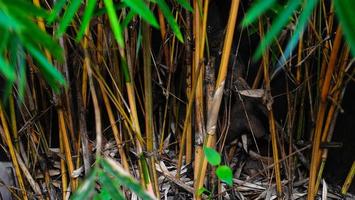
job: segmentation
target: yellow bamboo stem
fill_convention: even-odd
[[[215,92],[213,99],[213,104],[208,112],[208,117],[206,130],[208,135],[205,140],[205,147],[212,147],[213,139],[214,135],[216,131],[216,128],[218,113],[222,99],[224,86],[227,72],[229,59],[233,38],[234,32],[240,0],[232,0],[231,4],[231,8],[230,12],[227,26],[227,30],[224,42],[223,50],[218,76],[216,83]],[[201,170],[200,171],[197,182],[195,186],[196,191],[203,186],[203,183],[206,172],[207,166],[207,160],[202,155],[201,157],[202,161],[200,161],[201,165],[199,166]],[[201,197],[196,196],[197,200]]]
[[[315,195],[317,191],[315,190],[316,188],[317,170],[318,172],[320,153],[321,153],[319,148],[321,140],[321,136],[324,118],[326,107],[327,98],[330,85],[330,82],[335,66],[339,49],[341,44],[342,32],[340,26],[338,26],[330,59],[325,78],[323,84],[321,94],[321,99],[317,116],[316,126],[314,135],[313,140],[312,152],[312,156],[310,168],[309,183],[307,200],[314,200]]]
[[[3,107],[2,102],[0,102],[0,116],[3,130],[5,135],[5,141],[8,147],[10,154],[11,161],[12,161],[19,187],[20,187],[20,191],[22,194],[22,198],[26,200],[28,199],[27,196],[27,192],[25,187],[24,182],[20,169],[18,161],[16,155],[13,143],[12,142],[10,133],[6,119]]]

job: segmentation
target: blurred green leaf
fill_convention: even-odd
[[[168,23],[172,29],[172,30],[180,42],[183,42],[183,37],[181,33],[180,29],[171,12],[169,7],[166,3],[165,0],[155,0],[155,1],[163,14],[165,17]]]
[[[215,150],[213,148],[205,147],[204,148],[204,153],[208,162],[212,165],[215,166],[219,165],[221,162],[221,157],[219,153]]]
[[[114,178],[116,178],[119,183],[128,188],[132,191],[138,196],[143,199],[146,200],[154,199],[150,194],[146,192],[142,185],[132,177],[128,174],[125,174],[121,172],[116,169],[114,169],[111,165],[106,159],[102,159],[100,162],[100,163],[103,167],[103,169],[110,173],[113,177]]]
[[[267,10],[272,7],[272,6],[275,2],[275,0],[259,0],[258,2],[254,3],[254,5],[250,8],[248,10],[242,22],[242,26],[247,26],[251,24],[256,20]]]
[[[301,2],[301,0],[291,0],[293,1],[289,1],[288,5],[286,7],[275,20],[263,39],[261,41],[253,57],[254,61],[260,58],[264,51],[268,48],[271,43],[278,35],[282,29],[287,23],[294,12],[299,6]]]
[[[156,28],[159,28],[159,25],[154,15],[146,4],[143,0],[123,0],[123,2],[142,18],[144,20]]]
[[[94,168],[85,179],[85,180],[75,192],[71,197],[72,200],[82,200],[89,199],[90,195],[95,191],[95,181],[97,174],[97,170],[98,169]]]
[[[12,82],[15,80],[16,76],[16,74],[14,68],[10,65],[9,64],[5,59],[4,57],[0,56],[0,72],[4,75],[7,80],[7,81]]]
[[[45,73],[44,75],[46,80],[50,82],[52,87],[58,87],[55,83],[56,83],[61,85],[65,85],[67,83],[66,82],[62,74],[50,63],[40,51],[30,44],[26,43],[25,46],[26,48],[33,57],[38,61],[40,65],[40,69]],[[54,84],[52,80],[54,80]]]
[[[289,57],[290,57],[292,52],[297,44],[301,34],[303,33],[305,28],[308,23],[308,20],[318,2],[318,0],[307,0],[309,1],[305,2],[303,11],[298,19],[295,31],[292,36],[288,43],[284,53],[284,57],[281,57],[281,61],[277,62],[279,63],[278,65],[279,67],[284,66],[284,65]]]
[[[20,22],[23,27],[20,32],[17,32],[18,35],[22,42],[23,43],[30,43],[34,46],[43,46],[46,50],[47,48],[56,59],[61,60],[63,57],[63,51],[60,45],[56,42],[53,39],[50,35],[40,29],[37,24],[35,24],[31,18],[27,16],[25,12],[21,10],[16,9],[12,9],[11,11],[13,16],[16,16],[16,19],[19,24]]]
[[[21,30],[22,26],[13,18],[2,11],[0,9],[0,26],[8,32],[12,30],[14,30],[18,32]]]
[[[347,40],[346,41],[349,45],[353,56],[355,56],[355,18],[354,5],[354,1],[352,0],[333,0],[336,14],[338,17],[345,36]]]
[[[226,183],[230,186],[234,185],[233,184],[233,174],[231,168],[225,165],[221,165],[223,166],[219,166],[216,170],[216,174],[218,178]]]
[[[182,7],[191,12],[193,12],[193,9],[189,2],[186,0],[177,0],[177,1]]]
[[[0,30],[0,39],[1,37],[0,44],[0,55],[4,52],[8,44],[9,38],[10,40],[10,35],[9,31],[4,31],[1,27]]]
[[[20,0],[2,0],[3,4],[6,5],[6,8],[11,15],[11,10],[17,9],[23,11],[25,11],[27,16],[32,16],[41,17],[45,19],[47,19],[50,15],[50,13],[46,10],[42,8],[38,7],[32,3],[28,2],[30,1]]]
[[[86,30],[88,27],[91,20],[92,19],[96,4],[97,0],[88,0],[84,13],[81,25],[78,33],[76,39],[76,41],[80,41],[84,35]]]
[[[104,171],[99,171],[98,176],[99,182],[101,183],[103,188],[105,188],[112,198],[112,199],[123,200],[125,199],[123,195],[122,196],[122,191],[119,191],[118,188],[120,186],[113,184],[113,183],[111,179],[113,179],[107,175]]]
[[[104,3],[107,10],[109,19],[111,26],[112,29],[116,40],[119,46],[124,47],[124,41],[121,28],[119,23],[118,20],[112,0],[104,0]]]
[[[104,188],[101,188],[100,193],[99,193],[94,197],[99,197],[98,199],[106,200],[110,200],[111,198],[111,196],[106,187],[102,187]]]
[[[77,12],[80,6],[82,1],[80,0],[72,0],[71,2],[65,11],[63,16],[59,23],[59,25],[57,31],[57,36],[61,36],[65,33],[67,28],[73,20],[74,16]]]

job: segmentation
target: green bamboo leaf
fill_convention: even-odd
[[[12,9],[12,15],[17,18],[16,19],[18,23],[21,23],[22,27],[20,31],[18,32],[17,33],[23,44],[24,43],[32,43],[33,46],[38,46],[36,45],[43,46],[46,50],[47,48],[56,59],[61,60],[63,59],[63,51],[59,44],[53,40],[53,38],[45,32],[40,29],[33,19],[27,16],[26,13],[22,12],[21,11],[17,9]]]
[[[219,166],[216,170],[216,174],[219,179],[225,182],[230,186],[234,185],[233,184],[233,173],[230,167],[229,167],[225,165],[221,165],[223,166]]]
[[[106,189],[109,194],[112,198],[112,199],[123,200],[125,199],[123,195],[122,196],[122,191],[119,191],[118,188],[120,186],[113,184],[113,183],[111,179],[113,179],[107,175],[107,174],[102,171],[99,171],[98,176],[99,181],[102,185],[102,187]]]
[[[67,28],[72,21],[80,6],[82,1],[80,0],[72,0],[70,4],[67,9],[66,9],[64,14],[62,18],[59,23],[58,29],[56,34],[58,35],[56,36],[61,36],[66,32]]]
[[[155,0],[155,1],[163,14],[165,17],[168,23],[172,29],[172,30],[180,42],[183,42],[183,37],[181,33],[180,29],[177,23],[174,18],[174,17],[170,11],[169,7],[166,3],[165,0]]]
[[[119,23],[118,20],[112,0],[104,0],[104,3],[107,10],[109,19],[111,26],[112,29],[116,40],[119,46],[124,47],[124,42],[122,34],[122,31]]]
[[[268,31],[258,47],[253,57],[254,61],[255,60],[259,59],[266,48],[268,48],[271,43],[277,36],[289,20],[295,10],[297,9],[301,2],[301,0],[291,0],[293,1],[289,1],[289,3],[285,9],[284,9],[272,24],[271,28]]]
[[[0,9],[0,27],[4,28],[2,29],[8,32],[12,30],[19,32],[21,30],[22,26],[22,24],[17,22],[17,20],[8,15],[2,11]]]
[[[53,79],[55,83],[59,83],[60,85],[64,85],[67,83],[66,82],[62,74],[51,64],[39,50],[35,47],[28,43],[24,43],[26,48],[33,57],[38,61],[40,65],[40,68],[43,72],[47,72],[43,74],[48,82],[49,80],[50,84]],[[53,87],[57,87],[57,85],[52,82],[51,86]]]
[[[104,187],[103,187],[100,192],[101,193],[99,193],[94,197],[98,197],[98,199],[106,200],[110,200],[111,198],[111,196],[107,189]]]
[[[143,0],[123,0],[123,2],[142,18],[144,20],[156,28],[159,28],[159,25],[154,15],[146,4]]]
[[[208,162],[212,165],[215,166],[219,165],[221,162],[221,157],[220,155],[215,149],[207,147],[204,147],[204,153]]]
[[[7,80],[7,81],[12,82],[15,80],[16,76],[15,70],[14,70],[13,66],[12,66],[8,63],[4,57],[0,56],[0,72],[4,75]]]
[[[310,0],[306,2],[305,2],[304,6],[305,6],[303,11],[298,19],[296,27],[294,32],[286,47],[284,54],[279,60],[277,70],[276,68],[277,71],[281,69],[280,67],[284,66],[284,65],[289,57],[290,57],[292,52],[297,44],[301,34],[303,33],[308,22],[308,20],[318,2],[318,0]]]
[[[71,200],[77,200],[88,199],[90,196],[95,190],[95,180],[97,175],[97,171],[98,171],[95,167],[94,169],[89,175],[85,180],[75,192],[71,198]]]
[[[67,1],[68,0],[57,0],[55,4],[54,5],[53,9],[51,10],[50,15],[47,20],[48,24],[52,24],[56,19],[59,15],[59,14],[63,8]]]
[[[103,167],[104,170],[115,178],[121,185],[126,187],[130,189],[132,191],[138,196],[143,199],[148,200],[154,199],[154,197],[153,197],[144,190],[143,186],[140,185],[138,181],[137,181],[132,177],[121,169],[119,169],[123,171],[120,171],[115,168],[114,169],[112,165],[111,167],[111,161],[109,164],[108,160],[104,159],[103,158],[100,162],[100,163]]]
[[[189,2],[186,0],[177,0],[177,1],[182,7],[191,12],[193,12],[193,9]]]
[[[341,27],[342,27],[344,34],[346,38],[346,41],[349,45],[353,56],[355,56],[355,19],[354,6],[354,1],[352,0],[336,0],[334,1],[333,1],[335,9],[336,14],[339,19]]]
[[[256,20],[275,3],[275,0],[260,0],[257,2],[249,9],[248,10],[242,22],[242,26],[247,26],[251,24]]]
[[[84,35],[87,28],[88,27],[91,20],[92,19],[96,4],[97,0],[88,0],[84,13],[81,25],[78,33],[76,39],[76,41],[80,41]]]
[[[2,55],[2,54],[6,48],[8,44],[8,42],[10,38],[10,34],[8,30],[3,30],[5,29],[0,28],[0,38],[3,38],[0,41],[0,55]]]
[[[9,14],[11,14],[13,9],[16,9],[21,11],[22,12],[26,13],[27,16],[30,16],[41,17],[45,19],[47,19],[50,15],[50,13],[46,10],[42,8],[36,6],[28,1],[22,0],[2,0],[4,6],[5,4],[6,8],[6,9]]]
[[[22,46],[18,38],[15,37],[11,38],[10,43],[8,50],[9,54],[9,58],[11,65],[17,68],[17,79],[18,93],[21,101],[23,100],[24,96],[25,87],[26,81],[26,73],[25,60],[25,56],[26,56]]]

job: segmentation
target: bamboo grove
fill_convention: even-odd
[[[209,6],[212,0],[172,1],[159,0],[149,1],[116,1],[108,0],[72,1],[60,11],[52,1],[32,0],[35,7],[58,13],[64,12],[63,21],[58,20],[48,24],[41,15],[32,18],[39,29],[54,38],[63,54],[62,59],[58,58],[48,46],[40,46],[42,58],[26,44],[23,63],[26,67],[25,75],[15,74],[26,82],[14,79],[4,94],[0,107],[0,119],[1,147],[13,165],[17,186],[8,188],[14,199],[65,199],[72,197],[79,199],[101,194],[100,198],[113,199],[133,198],[135,194],[144,199],[159,199],[166,196],[161,183],[169,183],[172,192],[185,194],[184,198],[204,199],[209,198],[223,198],[242,184],[235,179],[233,187],[229,187],[215,176],[216,167],[208,165],[203,148],[210,147],[217,150],[223,157],[223,162],[230,166],[237,148],[226,141],[229,130],[233,101],[228,92],[234,79],[230,72],[233,67],[231,57],[238,54],[240,38],[261,41],[260,59],[242,58],[248,65],[253,62],[257,72],[250,84],[249,91],[263,91],[262,99],[265,104],[270,148],[267,157],[260,174],[278,198],[286,197],[291,198],[297,166],[306,158],[310,168],[304,171],[309,178],[306,194],[309,200],[314,199],[320,187],[329,149],[321,148],[321,144],[332,141],[336,120],[341,110],[340,106],[348,83],[354,80],[354,70],[351,50],[353,44],[348,45],[348,29],[343,27],[334,14],[334,6],[324,1],[310,1],[315,3],[309,10],[304,1],[294,1],[308,13],[303,32],[297,33],[298,28],[280,26],[277,32],[271,20],[276,21],[282,16],[270,17],[260,12],[251,19],[245,17],[247,2],[236,0],[228,1],[227,19],[217,56],[211,53],[211,41],[208,37]],[[287,101],[286,118],[281,120],[275,117],[272,82],[275,74],[282,70],[287,74],[286,93],[282,95]],[[291,11],[285,22],[295,26],[304,18],[289,7],[294,3],[290,1],[283,6]],[[355,170],[353,166],[341,192],[345,195]],[[296,145],[298,140],[307,137],[311,144],[299,149]],[[300,36],[289,52],[286,48],[294,34]],[[43,59],[59,71],[61,76],[43,66]],[[2,58],[11,58],[11,51],[1,47]],[[92,12],[89,19],[81,17],[91,8]],[[246,197],[253,199],[260,195],[261,191]],[[311,128],[306,128],[309,119],[315,125]],[[211,193],[198,192],[203,187]],[[6,74],[2,81],[10,80]],[[71,14],[72,20],[64,22]],[[267,35],[275,29],[274,36]],[[142,12],[149,7],[150,13]]]

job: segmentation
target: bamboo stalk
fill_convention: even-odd
[[[144,77],[144,89],[145,105],[144,103],[145,111],[145,121],[146,143],[147,152],[153,154],[154,148],[154,134],[153,119],[153,98],[152,81],[152,77],[151,54],[150,56],[151,48],[151,34],[150,27],[147,23],[143,23],[143,28],[142,26],[143,34],[143,38],[142,45],[143,55]],[[148,160],[150,160],[149,167],[150,165],[150,170],[152,178],[153,186],[155,192],[155,196],[159,199],[160,197],[160,193],[158,183],[158,179],[156,170],[155,165],[155,156],[153,156]]]
[[[232,0],[230,12],[227,26],[227,30],[224,42],[223,50],[218,76],[216,83],[215,91],[211,108],[208,112],[207,126],[206,127],[207,136],[204,143],[206,147],[212,147],[213,138],[216,131],[216,129],[218,114],[222,98],[225,81],[228,67],[228,63],[231,49],[233,38],[236,21],[240,0]],[[198,178],[195,185],[195,189],[196,191],[203,186],[203,182],[205,177],[207,166],[207,160],[202,155],[201,157],[200,164],[199,169],[200,167]],[[199,199],[201,197],[197,196],[195,198]]]
[[[16,155],[14,145],[13,145],[10,133],[6,119],[3,107],[2,102],[0,102],[0,116],[3,132],[5,139],[6,144],[8,147],[10,153],[10,157],[14,167],[17,180],[17,181],[19,185],[22,196],[22,198],[26,200],[28,199],[27,194],[26,188],[25,187],[23,178],[21,173],[20,168]]]
[[[282,199],[282,188],[279,158],[278,147],[277,148],[278,143],[276,129],[274,116],[272,106],[272,98],[271,94],[269,70],[268,71],[269,63],[269,53],[267,50],[264,54],[262,59],[263,63],[264,80],[266,91],[266,97],[268,113],[269,125],[270,132],[271,136],[272,150],[274,165],[274,171],[276,182],[276,188],[278,199]],[[259,25],[260,37],[263,38],[264,32],[264,30],[261,22],[259,22]]]
[[[326,106],[327,101],[328,93],[330,87],[330,83],[333,72],[335,68],[338,52],[341,44],[342,32],[340,26],[338,26],[330,59],[325,78],[323,84],[321,92],[321,99],[317,116],[316,125],[315,131],[313,139],[312,154],[312,158],[310,168],[309,183],[307,200],[313,200],[317,191],[316,190],[316,183],[317,173],[319,165],[320,152],[319,145],[320,147],[322,129]]]
[[[352,166],[349,172],[343,185],[341,190],[341,194],[345,195],[347,193],[348,189],[350,186],[353,180],[355,173],[355,161],[353,161]]]

